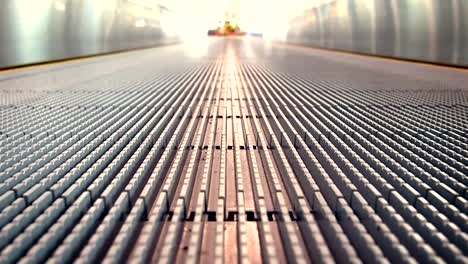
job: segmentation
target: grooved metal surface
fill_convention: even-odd
[[[260,262],[275,263],[468,263],[468,105],[467,72],[463,71],[293,47],[250,39],[225,38],[208,40],[197,45],[180,45],[127,53],[0,74],[0,263],[70,263],[151,263],[256,263]]]

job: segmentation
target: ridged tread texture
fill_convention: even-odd
[[[212,39],[194,46],[178,45],[0,74],[0,263],[123,263],[250,263],[468,263],[468,105],[467,72],[293,47],[248,39]]]

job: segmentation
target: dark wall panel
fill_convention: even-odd
[[[287,40],[296,43],[357,52],[449,64],[468,66],[468,1],[464,0],[337,0],[333,1],[319,1],[290,21]]]

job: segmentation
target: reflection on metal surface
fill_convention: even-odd
[[[168,38],[161,27],[161,8],[157,1],[100,0],[98,1],[78,0],[5,0],[0,5],[0,68],[87,55],[95,54],[159,44],[174,41],[175,37]],[[170,11],[165,9],[165,19]]]
[[[0,74],[0,263],[289,263],[468,263],[467,179],[468,75],[465,71],[279,44],[255,38],[206,38],[206,54],[193,58],[184,50],[193,48],[189,43],[26,69]]]
[[[468,66],[468,13],[468,1],[451,0],[334,0],[312,5],[296,17],[290,23],[287,41],[329,48],[387,56],[449,64]]]

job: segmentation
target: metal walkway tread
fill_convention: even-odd
[[[388,75],[381,69],[362,66],[357,55],[355,64],[339,63],[340,53],[329,59],[298,48],[272,45],[259,41],[227,38],[208,41],[206,54],[194,54],[187,45],[178,45],[107,57],[93,64],[41,72],[0,81],[0,263],[123,263],[258,263],[468,263],[468,88],[456,86],[468,76],[461,72],[453,83],[411,77],[411,69],[430,73],[438,68],[409,64]],[[398,63],[381,61],[382,69]]]

